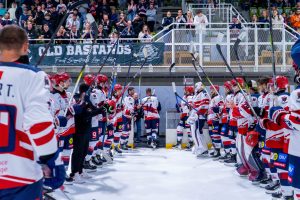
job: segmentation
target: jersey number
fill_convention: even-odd
[[[9,153],[14,151],[16,143],[16,133],[15,129],[16,117],[16,107],[13,106],[0,104],[0,137],[1,135],[0,144],[0,153]]]

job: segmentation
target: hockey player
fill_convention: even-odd
[[[71,78],[69,74],[65,73],[59,73],[54,75],[54,80],[55,84],[53,90],[51,94],[51,98],[53,101],[54,117],[58,123],[56,123],[56,133],[59,140],[59,148],[62,153],[62,157],[66,170],[68,169],[71,152],[71,150],[73,147],[73,134],[75,133],[74,114],[72,107],[68,107],[69,100],[69,95],[67,91],[71,83]],[[67,109],[68,111],[66,116],[64,116]]]
[[[220,132],[221,136],[222,144],[224,148],[225,154],[218,159],[222,162],[230,157],[231,141],[228,134],[229,130],[229,121],[230,105],[231,105],[233,101],[233,97],[232,86],[230,81],[226,81],[224,84],[225,94],[225,98],[224,107],[222,112],[221,127],[222,127]]]
[[[221,147],[220,122],[221,118],[221,114],[223,110],[224,104],[223,98],[219,95],[219,86],[217,85],[214,85],[210,86],[210,93],[211,99],[209,105],[208,111],[207,122],[209,125],[209,133],[213,143],[214,149],[210,154],[213,158],[217,158],[221,156],[220,151]]]
[[[29,200],[42,199],[43,173],[41,163],[48,178],[53,178],[54,181],[60,180],[64,181],[65,173],[63,165],[56,165],[55,161],[55,157],[59,156],[56,137],[54,133],[53,119],[48,108],[48,102],[50,97],[49,88],[50,81],[45,73],[33,66],[23,64],[19,64],[15,62],[21,55],[26,55],[28,51],[28,40],[26,32],[18,26],[6,26],[0,30],[0,59],[1,63],[0,65],[2,92],[0,96],[0,113],[1,117],[0,124],[1,139],[0,146],[1,171],[0,180],[0,199],[6,200],[11,199],[27,199]]]
[[[204,156],[208,154],[208,149],[203,132],[203,128],[205,123],[209,104],[209,95],[208,95],[202,82],[199,82],[195,84],[195,94],[193,98],[193,108],[190,115],[188,119],[188,122],[191,126],[191,131],[194,143],[194,152],[198,158],[199,157]]]
[[[231,153],[230,158],[224,161],[225,164],[230,166],[234,166],[235,165],[237,161],[237,156],[236,158],[237,153],[236,144],[236,137],[238,133],[238,128],[237,117],[235,116],[235,112],[237,109],[239,104],[243,103],[244,99],[244,98],[238,86],[238,84],[239,83],[241,87],[244,87],[245,83],[244,84],[244,79],[238,77],[237,79],[238,83],[234,80],[235,79],[231,80],[231,84],[233,89],[234,96],[232,104],[230,105],[229,122],[229,136],[231,143]]]
[[[288,182],[288,164],[289,158],[288,154],[289,136],[291,131],[277,124],[269,119],[264,119],[262,126],[264,126],[267,131],[266,134],[266,147],[270,149],[271,153],[270,163],[273,182],[273,184],[266,188],[266,193],[271,193],[273,198],[279,199],[282,197],[286,199],[290,198],[293,194],[292,190]],[[285,109],[285,110],[289,110],[288,104],[289,100],[289,93],[286,92],[288,85],[288,79],[284,76],[277,76],[275,82],[277,91],[275,91],[274,98],[274,106],[279,106]],[[279,191],[276,190],[280,187]]]
[[[146,131],[148,144],[151,145],[152,148],[156,148],[158,144],[158,135],[159,121],[160,115],[159,117],[158,109],[159,103],[157,97],[152,94],[152,92],[151,88],[147,88],[146,91],[146,97],[143,98],[141,104],[142,102],[144,113],[145,127]]]
[[[98,117],[99,121],[99,127],[98,125],[100,135],[99,140],[97,144],[97,153],[96,158],[100,158],[99,156],[100,154],[105,158],[101,159],[105,162],[112,163],[112,157],[111,157],[109,152],[110,148],[110,142],[106,140],[108,136],[106,135],[107,127],[107,112],[108,111],[104,110],[103,111]],[[107,106],[106,102],[107,94],[105,90],[108,80],[107,76],[102,74],[98,74],[96,78],[96,90],[99,96],[99,106],[106,104]],[[105,147],[109,146],[108,147],[108,148]]]
[[[122,86],[119,84],[115,84],[113,93],[112,97],[112,101],[114,101],[116,106],[116,111],[115,109],[114,115],[112,121],[114,128],[114,137],[113,141],[114,145],[114,152],[120,154],[122,153],[122,151],[119,147],[120,142],[120,138],[122,134],[123,128],[122,109],[121,101],[122,91]]]
[[[183,89],[185,89],[185,94],[183,97],[183,98],[186,102],[181,101],[180,105],[180,109],[181,113],[180,116],[180,120],[177,126],[177,144],[174,148],[181,149],[182,145],[182,139],[185,131],[188,136],[189,142],[187,145],[187,149],[189,149],[192,147],[193,143],[193,139],[192,139],[190,126],[187,122],[188,116],[189,116],[190,108],[192,105],[192,101],[194,93],[194,87],[192,86],[187,86]],[[188,103],[188,104],[186,103],[187,101]]]
[[[123,120],[123,131],[121,137],[121,149],[124,150],[128,150],[128,140],[131,129],[131,124],[132,116],[134,112],[134,102],[133,96],[135,92],[134,88],[133,87],[129,87],[127,90],[128,94],[124,99],[123,104],[124,106],[122,118]]]

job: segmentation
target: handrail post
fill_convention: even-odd
[[[171,60],[172,58],[172,63],[175,63],[175,29],[172,29],[172,53]]]
[[[286,64],[287,66],[286,57],[286,40],[285,35],[286,37],[285,33],[286,35],[286,30],[284,25],[283,23],[282,36],[282,48],[283,46],[282,53],[282,65],[283,63],[281,70],[282,72],[286,72]]]
[[[231,66],[231,62],[230,51],[230,30],[228,25],[227,28],[227,38],[226,43],[227,57],[227,61],[230,66]],[[226,72],[228,70],[226,67]]]
[[[257,26],[255,23],[254,36],[254,41],[255,39],[254,43],[255,47],[254,46],[255,50],[254,50],[255,52],[255,61],[254,72],[258,72],[258,64],[259,66],[258,57],[258,31]]]

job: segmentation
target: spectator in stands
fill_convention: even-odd
[[[56,6],[52,5],[50,8],[50,12],[51,16],[50,17],[52,21],[54,26],[57,27],[59,23],[59,14],[56,10]]]
[[[134,18],[137,12],[137,5],[134,0],[129,0],[127,4],[128,5],[127,8],[127,14],[128,12],[127,19],[130,21],[132,21]]]
[[[103,17],[103,19],[101,23],[103,26],[103,28],[107,35],[109,35],[112,31],[112,29],[114,25],[112,21],[108,19],[110,18],[109,17],[108,14],[104,14]]]
[[[69,43],[71,44],[75,44],[80,42],[79,39],[81,38],[81,34],[80,33],[78,29],[77,31],[77,27],[75,25],[73,26],[72,26],[70,31],[66,33],[66,37],[69,38]]]
[[[26,5],[24,4],[21,5],[23,6],[18,6],[15,13],[16,19],[19,25],[20,16],[23,14],[23,10],[26,9]]]
[[[142,43],[149,42],[151,42],[152,36],[150,35],[150,31],[147,25],[144,25],[142,30],[139,34],[138,37]]]
[[[118,22],[119,18],[119,17],[114,6],[113,8],[112,6],[111,10],[112,14],[111,12],[110,20],[115,24]],[[120,14],[123,13],[122,10]]]
[[[104,31],[103,26],[101,23],[98,27],[98,34],[97,39],[107,39],[108,37],[107,33]],[[106,41],[101,40],[99,41],[97,42],[99,43],[106,43]]]
[[[170,31],[173,27],[174,26],[169,26],[176,21],[174,19],[171,15],[171,13],[169,10],[167,13],[167,16],[162,19],[162,25],[165,31],[164,34],[165,34]]]
[[[10,19],[12,20],[16,20],[16,14],[17,6],[16,2],[13,2],[11,6],[12,7],[8,9],[8,11],[10,15]]]
[[[37,37],[38,39],[37,34],[34,28],[32,23],[28,21],[26,25],[26,29],[25,29],[27,33],[29,41],[31,39],[37,39]],[[36,43],[32,41],[33,42],[29,42],[32,44],[33,43]]]
[[[10,18],[10,13],[8,12],[6,13],[5,13],[4,17],[1,23],[2,26],[4,27],[4,26],[13,24],[13,22]]]
[[[268,28],[269,26],[268,22],[269,24],[269,19],[267,10],[263,10],[261,16],[259,18],[259,23],[263,23],[264,24],[260,24],[259,27],[262,28]]]
[[[140,16],[141,17],[143,18],[146,17],[146,13],[148,6],[146,2],[144,1],[146,0],[140,0],[140,2],[137,7],[137,12]]]
[[[251,28],[255,28],[256,26],[256,24],[258,21],[257,15],[253,14],[251,18],[251,23],[254,23],[252,24],[251,24]]]
[[[56,7],[56,11],[58,11],[63,8],[66,9],[67,9],[67,7],[64,3],[63,0],[60,0],[60,2]]]
[[[42,7],[40,6],[38,6],[37,9],[35,16],[35,19],[36,25],[40,26],[43,25],[44,18],[44,14],[42,10]]]
[[[132,24],[132,22],[130,21],[128,21],[126,29],[125,28],[122,36],[124,38],[134,38],[138,37],[135,35],[137,35],[134,31]],[[126,42],[131,42],[130,40]]]
[[[177,28],[184,27],[183,25],[178,25],[181,24],[185,24],[187,21],[184,15],[183,16],[183,11],[182,10],[178,10],[178,15],[176,17],[176,21],[174,22],[178,23],[180,23],[176,25]]]
[[[279,14],[277,10],[275,10],[273,11],[272,20],[273,28],[283,28],[283,26],[282,26],[284,22],[284,18],[280,15]]]
[[[41,31],[40,30],[40,34],[39,39],[50,39],[52,35],[52,33],[49,28],[48,24],[44,24]]]
[[[50,13],[46,13],[44,16],[44,19],[43,24],[47,24],[48,25],[51,32],[55,32],[54,31],[56,27],[55,28],[51,19],[51,14]]]
[[[287,4],[286,0],[285,1],[283,0],[275,0],[275,3],[274,1],[273,6],[280,7],[282,8],[287,6]]]
[[[89,10],[89,5],[87,3],[83,3],[85,4],[81,4],[78,8],[78,12],[80,13],[81,22],[85,21],[87,12],[88,8]]]
[[[4,7],[4,4],[0,2],[0,15],[4,16],[7,11]]]
[[[41,5],[41,9],[44,14],[46,14],[47,13],[46,6],[44,3],[42,4]]]
[[[84,38],[83,43],[92,43],[94,37],[92,31],[90,23],[86,22],[88,23],[85,23],[85,28],[81,37],[83,40]]]
[[[133,27],[133,30],[135,34],[141,33],[140,32],[142,31],[144,24],[144,22],[142,18],[139,14],[137,14],[132,23]],[[139,35],[136,35],[136,36],[137,37]]]
[[[111,9],[109,5],[108,5],[106,0],[99,0],[98,2],[98,6],[96,10],[97,15],[97,19],[101,22],[101,21],[103,18],[103,16],[105,13],[109,15],[111,14]]]
[[[28,19],[28,11],[26,7],[25,9],[24,7],[23,12],[19,19],[19,23],[18,23],[20,27],[23,27],[24,28],[26,24],[26,22]]]
[[[65,44],[69,41],[65,40],[63,40],[64,39],[68,38],[66,36],[66,31],[64,27],[62,26],[61,26],[55,37],[56,40],[55,41],[56,44]],[[61,41],[60,39],[61,39],[62,39]]]
[[[229,28],[230,29],[241,29],[242,28],[241,23],[238,18],[237,16],[233,16],[232,22]]]
[[[118,21],[116,24],[117,30],[121,33],[123,30],[127,25],[127,20],[125,18],[125,14],[123,13],[121,13]]]
[[[154,27],[156,20],[156,16],[157,12],[155,8],[154,9],[154,4],[150,4],[150,5],[146,12],[147,20],[147,24],[150,30],[150,32],[153,32],[154,31]]]
[[[196,29],[200,30],[198,29],[206,29],[206,28],[208,24],[208,20],[206,16],[206,14],[205,16],[201,10],[198,10],[195,17],[194,16],[194,21],[196,28]]]
[[[300,28],[300,9],[297,9],[295,14],[290,17],[291,26],[296,29]]]
[[[71,17],[67,22],[66,24],[66,28],[70,30],[72,26],[73,26],[75,25],[78,31],[80,28],[81,24],[79,18],[78,19],[77,14],[73,13]]]

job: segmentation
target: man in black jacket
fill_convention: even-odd
[[[84,183],[82,177],[84,176],[83,171],[84,158],[86,157],[88,150],[91,125],[92,116],[93,117],[103,112],[103,107],[97,108],[92,105],[89,99],[90,98],[87,94],[89,87],[87,84],[81,84],[79,88],[80,98],[80,103],[74,106],[75,114],[75,127],[76,131],[73,137],[73,145],[72,162],[71,169],[72,171],[70,175],[71,180],[75,183]]]
[[[140,136],[141,138],[141,121],[144,115],[142,106],[140,102],[138,93],[134,93],[134,96],[133,97],[135,101],[134,112],[135,115],[134,116],[136,128],[137,129],[136,134],[136,138],[135,142],[138,143],[142,142],[141,141]]]

